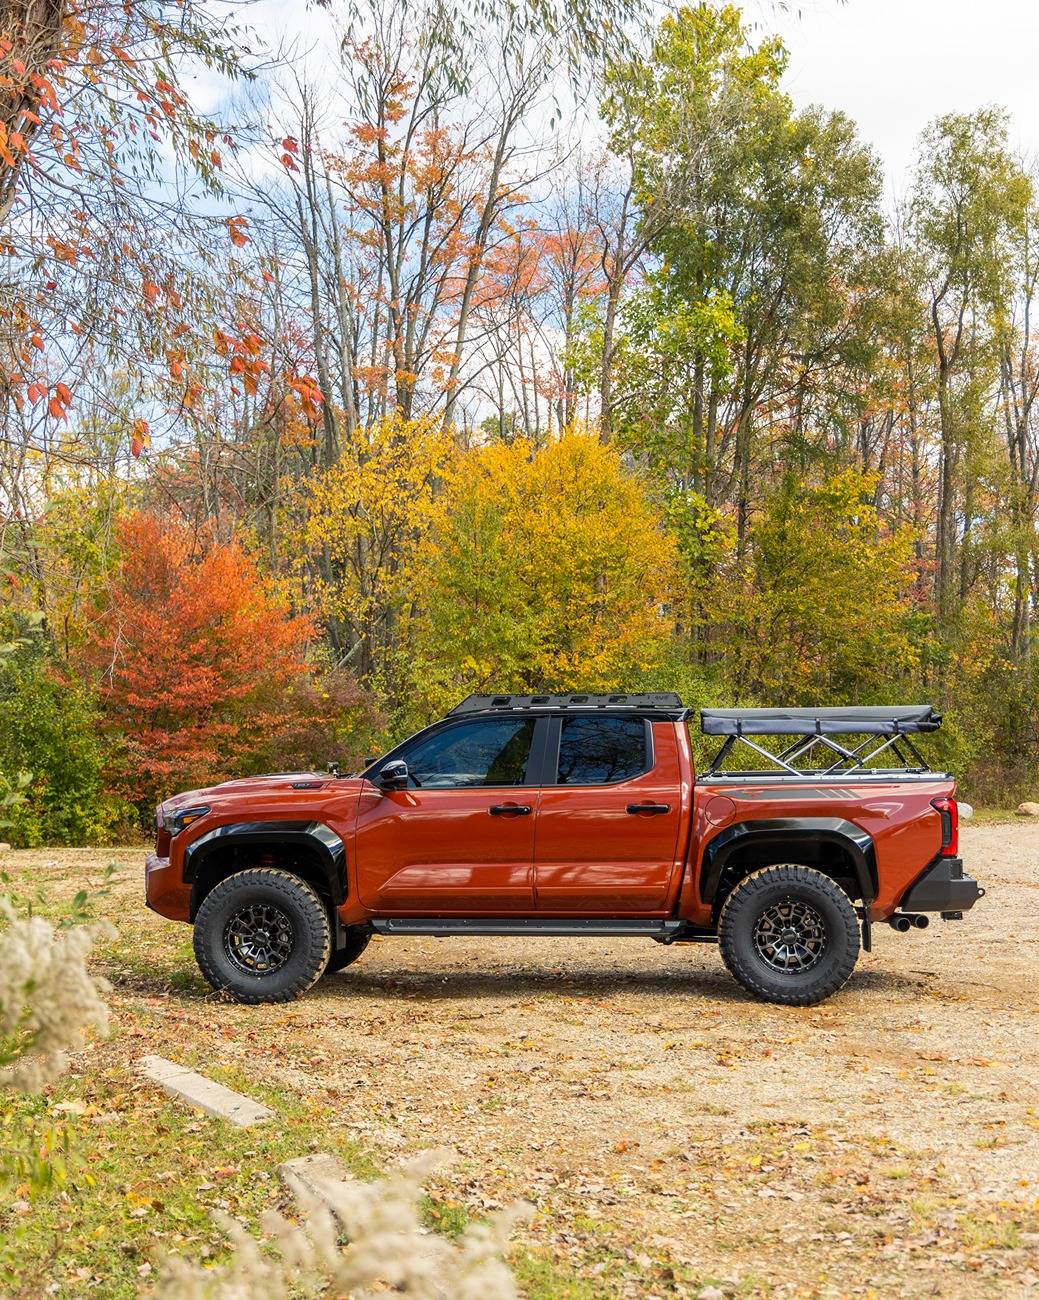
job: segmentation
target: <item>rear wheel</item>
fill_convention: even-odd
[[[370,932],[358,927],[349,927],[344,937],[343,945],[333,950],[329,957],[325,973],[331,974],[346,968],[358,959],[367,947],[371,938]]]
[[[194,951],[201,971],[212,986],[245,1003],[286,1002],[303,994],[325,970],[331,949],[331,928],[327,909],[310,886],[299,878],[279,869],[260,868],[241,871],[218,883],[206,896],[197,913],[194,928]]]
[[[740,882],[724,902],[719,923],[719,945],[726,967],[747,990],[763,1000],[794,1006],[810,1006],[832,995],[849,979],[859,953],[859,926],[850,900],[842,888],[818,870],[797,866],[776,866],[761,869]]]

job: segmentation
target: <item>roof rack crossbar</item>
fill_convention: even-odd
[[[685,708],[678,694],[671,692],[633,692],[603,694],[583,693],[555,694],[471,694],[451,710],[450,716],[482,712],[527,711],[550,710],[555,711],[582,710],[661,711],[685,714]]]

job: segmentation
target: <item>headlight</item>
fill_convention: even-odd
[[[193,822],[202,817],[210,811],[209,806],[196,806],[188,808],[179,809],[171,813],[167,813],[164,818],[164,828],[172,835],[176,835]]]

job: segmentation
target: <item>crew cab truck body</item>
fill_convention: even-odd
[[[720,751],[704,775],[695,774],[686,710],[673,694],[471,697],[443,720],[411,737],[356,777],[304,772],[236,780],[171,798],[159,807],[157,845],[146,864],[147,904],[162,916],[194,924],[195,954],[208,981],[243,1002],[283,1001],[299,995],[327,970],[339,970],[360,956],[372,935],[467,935],[640,936],[662,942],[718,942],[727,967],[750,992],[768,1000],[805,1006],[832,994],[845,982],[877,921],[905,930],[926,925],[929,912],[959,919],[984,893],[959,860],[954,780],[927,768],[912,738],[941,724],[931,707],[703,711],[702,730],[719,738]],[[738,751],[750,757],[750,768],[732,770]]]

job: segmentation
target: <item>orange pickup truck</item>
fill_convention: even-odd
[[[720,744],[707,770],[694,774],[688,711],[674,694],[470,696],[446,718],[412,736],[355,776],[312,772],[245,778],[174,796],[159,806],[157,844],[146,865],[146,903],[164,917],[193,924],[195,955],[208,982],[243,1002],[278,1002],[298,997],[326,971],[338,971],[360,957],[372,935],[641,936],[663,943],[717,942],[727,968],[751,994],[774,1002],[808,1006],[836,992],[847,980],[877,921],[903,932],[928,925],[928,913],[958,920],[984,893],[958,857],[958,809],[952,777],[928,769],[913,740],[942,722],[930,706],[704,710],[700,726]]]

